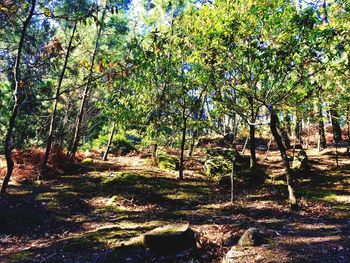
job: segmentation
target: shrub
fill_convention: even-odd
[[[176,167],[174,157],[165,153],[159,153],[157,158],[158,166],[160,169],[167,170],[175,170]]]
[[[15,165],[12,176],[15,181],[20,182],[29,181],[33,181],[39,176],[41,169],[42,162],[44,157],[44,150],[37,148],[31,148],[22,150],[16,149],[13,152],[13,157]],[[48,176],[56,176],[60,174],[71,165],[74,161],[79,159],[79,157],[76,157],[73,159],[68,158],[61,147],[57,147],[53,146],[50,153],[47,165],[48,171]],[[5,174],[7,168],[3,168],[1,172]]]
[[[124,134],[115,134],[113,138],[112,144],[110,148],[110,153],[115,154],[121,155],[125,155],[131,152],[136,150],[136,149],[135,145],[139,142],[139,138],[138,138],[134,136],[130,136],[130,137]],[[107,135],[100,135],[94,140],[90,143],[85,145],[83,149],[87,150],[93,148],[91,149],[95,149],[104,150],[105,149],[108,143],[110,134],[105,134]]]

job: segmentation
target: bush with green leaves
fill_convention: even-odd
[[[175,161],[175,157],[172,156],[163,152],[162,152],[158,154],[157,161],[158,167],[163,170],[171,170],[171,171],[175,170],[176,166]]]
[[[110,148],[110,153],[115,154],[125,155],[131,152],[136,150],[136,145],[138,141],[138,140],[131,136],[129,136],[125,133],[119,133],[114,135],[111,147]],[[108,143],[110,135],[108,134],[100,134],[98,137],[89,143],[85,144],[83,148],[84,150],[93,149],[100,150],[104,150],[106,147]]]

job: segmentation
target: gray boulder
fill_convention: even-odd
[[[143,245],[148,248],[153,252],[159,254],[165,255],[177,253],[188,249],[195,248],[196,244],[196,241],[194,233],[189,226],[188,222],[187,224],[171,224],[159,227],[148,232],[143,235]]]
[[[265,238],[264,237],[264,236],[258,229],[254,228],[248,228],[250,229],[246,230],[239,240],[238,243],[240,246],[257,246],[262,244],[267,243]]]

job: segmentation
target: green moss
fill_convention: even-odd
[[[10,261],[11,263],[27,261],[31,260],[31,259],[33,256],[33,252],[27,251],[22,251],[17,253],[16,253],[10,256]]]
[[[297,191],[299,196],[301,196],[307,199],[309,199],[319,201],[331,202],[335,202],[336,200],[337,195],[334,192],[320,188],[318,189],[311,189],[313,190],[307,189],[300,189]]]
[[[93,163],[93,159],[91,158],[86,158],[81,161],[82,164],[86,164]]]
[[[347,204],[340,204],[332,206],[332,208],[340,211],[350,212],[350,206]]]
[[[174,200],[192,200],[198,197],[198,195],[194,193],[191,193],[182,191],[178,191],[175,193],[171,193],[166,195],[167,198]]]

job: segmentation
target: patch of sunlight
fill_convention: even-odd
[[[167,223],[166,221],[162,221],[152,220],[153,221],[149,221],[142,223],[137,223],[129,221],[124,221],[118,224],[121,228],[130,229],[137,229],[141,228],[146,229],[150,229],[158,227],[163,225]]]
[[[341,236],[327,236],[323,237],[300,237],[291,239],[291,242],[293,242],[293,245],[300,244],[306,244],[310,245],[314,244],[317,245],[321,243],[332,242],[330,241],[337,242],[338,242],[342,240]]]
[[[265,181],[269,184],[276,185],[285,185],[285,184],[284,180],[277,179],[273,178],[269,178]]]
[[[82,223],[87,222],[91,219],[87,216],[83,215],[76,215],[78,216],[74,216],[73,215],[72,220],[77,223]]]
[[[174,200],[195,200],[198,196],[198,195],[194,193],[190,193],[181,191],[178,192],[165,195],[165,197]]]
[[[132,239],[139,237],[143,232],[139,229],[120,228],[119,226],[114,226],[110,227],[102,228],[92,232],[88,232],[78,236],[64,240],[62,248],[66,251],[75,252],[73,251],[90,250],[94,249],[97,247],[103,248],[106,247],[113,248],[119,246],[123,243],[129,242],[131,238]]]
[[[321,198],[320,199],[327,202],[332,202],[336,201],[337,197],[337,195],[333,193],[329,194],[328,194],[324,196]]]
[[[40,201],[46,201],[46,200],[55,198],[57,195],[57,193],[55,192],[46,192],[44,193],[38,194],[35,199],[35,200]]]
[[[314,230],[331,230],[336,228],[335,225],[329,224],[311,224],[296,222],[298,223],[293,223],[289,225],[295,229],[299,229],[299,230],[303,229]]]
[[[347,204],[350,204],[350,195],[337,195],[335,198],[336,202]]]
[[[180,210],[178,211],[174,211],[172,214],[176,216],[189,216],[194,212],[191,210]]]
[[[329,202],[335,202],[337,197],[337,195],[333,192],[328,190],[322,189],[311,190],[307,189],[302,189],[298,190],[299,195],[307,199],[322,201]]]
[[[337,210],[346,212],[350,212],[350,208],[348,204],[339,204],[332,206],[332,208]]]
[[[103,184],[107,184],[117,182],[126,182],[124,181],[132,182],[136,182],[137,178],[141,177],[139,176],[141,175],[130,172],[115,172],[111,173],[107,173],[107,174],[103,176],[102,183]]]

